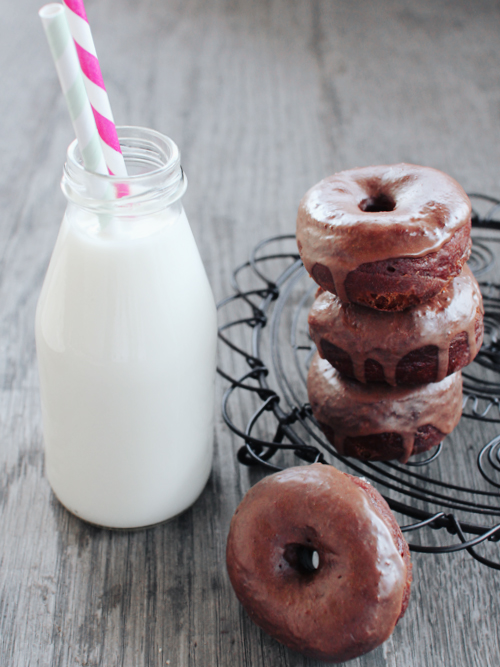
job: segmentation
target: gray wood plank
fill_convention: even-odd
[[[455,176],[466,188],[500,196],[498,136],[500,3],[490,0],[444,2],[380,0],[373,2],[330,0],[190,0],[88,1],[87,9],[117,123],[151,126],[173,137],[179,143],[190,185],[184,202],[217,298],[227,295],[231,270],[260,238],[293,231],[298,200],[310,185],[333,171],[358,165],[406,161],[435,166]],[[40,5],[32,0],[12,4],[2,0],[0,176],[0,432],[0,664],[10,667],[42,666],[201,667],[312,667],[318,665],[278,645],[250,623],[233,595],[224,566],[225,539],[231,515],[245,491],[260,476],[238,465],[235,455],[239,443],[217,416],[215,468],[204,494],[192,509],[168,524],[138,533],[113,533],[88,526],[68,514],[52,496],[43,471],[43,449],[33,331],[35,305],[65,205],[58,186],[66,146],[73,136],[36,12]],[[352,662],[353,667],[434,667],[438,664],[497,667],[499,659],[499,576],[462,553],[449,556],[414,555],[414,589],[408,612],[388,642],[370,654]],[[486,441],[496,428],[467,423],[453,443],[461,447]],[[243,401],[235,405],[235,417],[246,414],[250,407]],[[452,470],[465,484],[470,478],[468,469]],[[235,361],[221,348],[221,362],[229,368]]]

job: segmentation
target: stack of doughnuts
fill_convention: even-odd
[[[362,459],[407,461],[410,456],[435,447],[457,424],[461,414],[461,369],[472,361],[481,346],[483,334],[483,306],[478,284],[465,263],[470,253],[471,206],[467,195],[455,180],[436,169],[404,164],[347,170],[324,179],[309,190],[300,203],[297,221],[297,243],[305,268],[320,287],[309,315],[310,334],[318,350],[309,369],[308,390],[312,411],[328,439],[340,453]]]

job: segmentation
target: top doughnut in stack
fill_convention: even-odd
[[[465,263],[470,254],[471,205],[467,196],[457,181],[435,169],[405,164],[355,169],[332,175],[311,188],[301,200],[297,221],[297,243],[305,268],[321,288],[309,316],[310,333],[319,351],[309,371],[308,388],[312,410],[326,434],[340,453],[375,460],[399,459],[405,462],[410,456],[435,446],[454,428],[461,415],[461,368],[471,362],[481,345],[483,333],[483,311],[479,287]]]

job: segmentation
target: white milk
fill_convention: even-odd
[[[191,505],[203,490],[210,472],[212,458],[216,332],[216,313],[212,293],[182,205],[178,202],[161,212],[135,220],[119,219],[107,220],[103,231],[97,216],[71,204],[66,213],[40,296],[36,318],[36,339],[40,378],[47,475],[57,498],[74,514],[90,522],[108,527],[127,528],[151,525],[173,517]]]

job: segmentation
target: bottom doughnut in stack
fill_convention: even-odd
[[[392,387],[384,383],[364,384],[341,376],[330,364],[315,353],[308,373],[308,391],[312,412],[326,436],[340,454],[366,460],[381,461],[397,459],[404,463],[413,455],[426,451],[439,444],[458,424],[462,410],[462,378],[460,372],[445,377],[442,381],[423,385]]]

